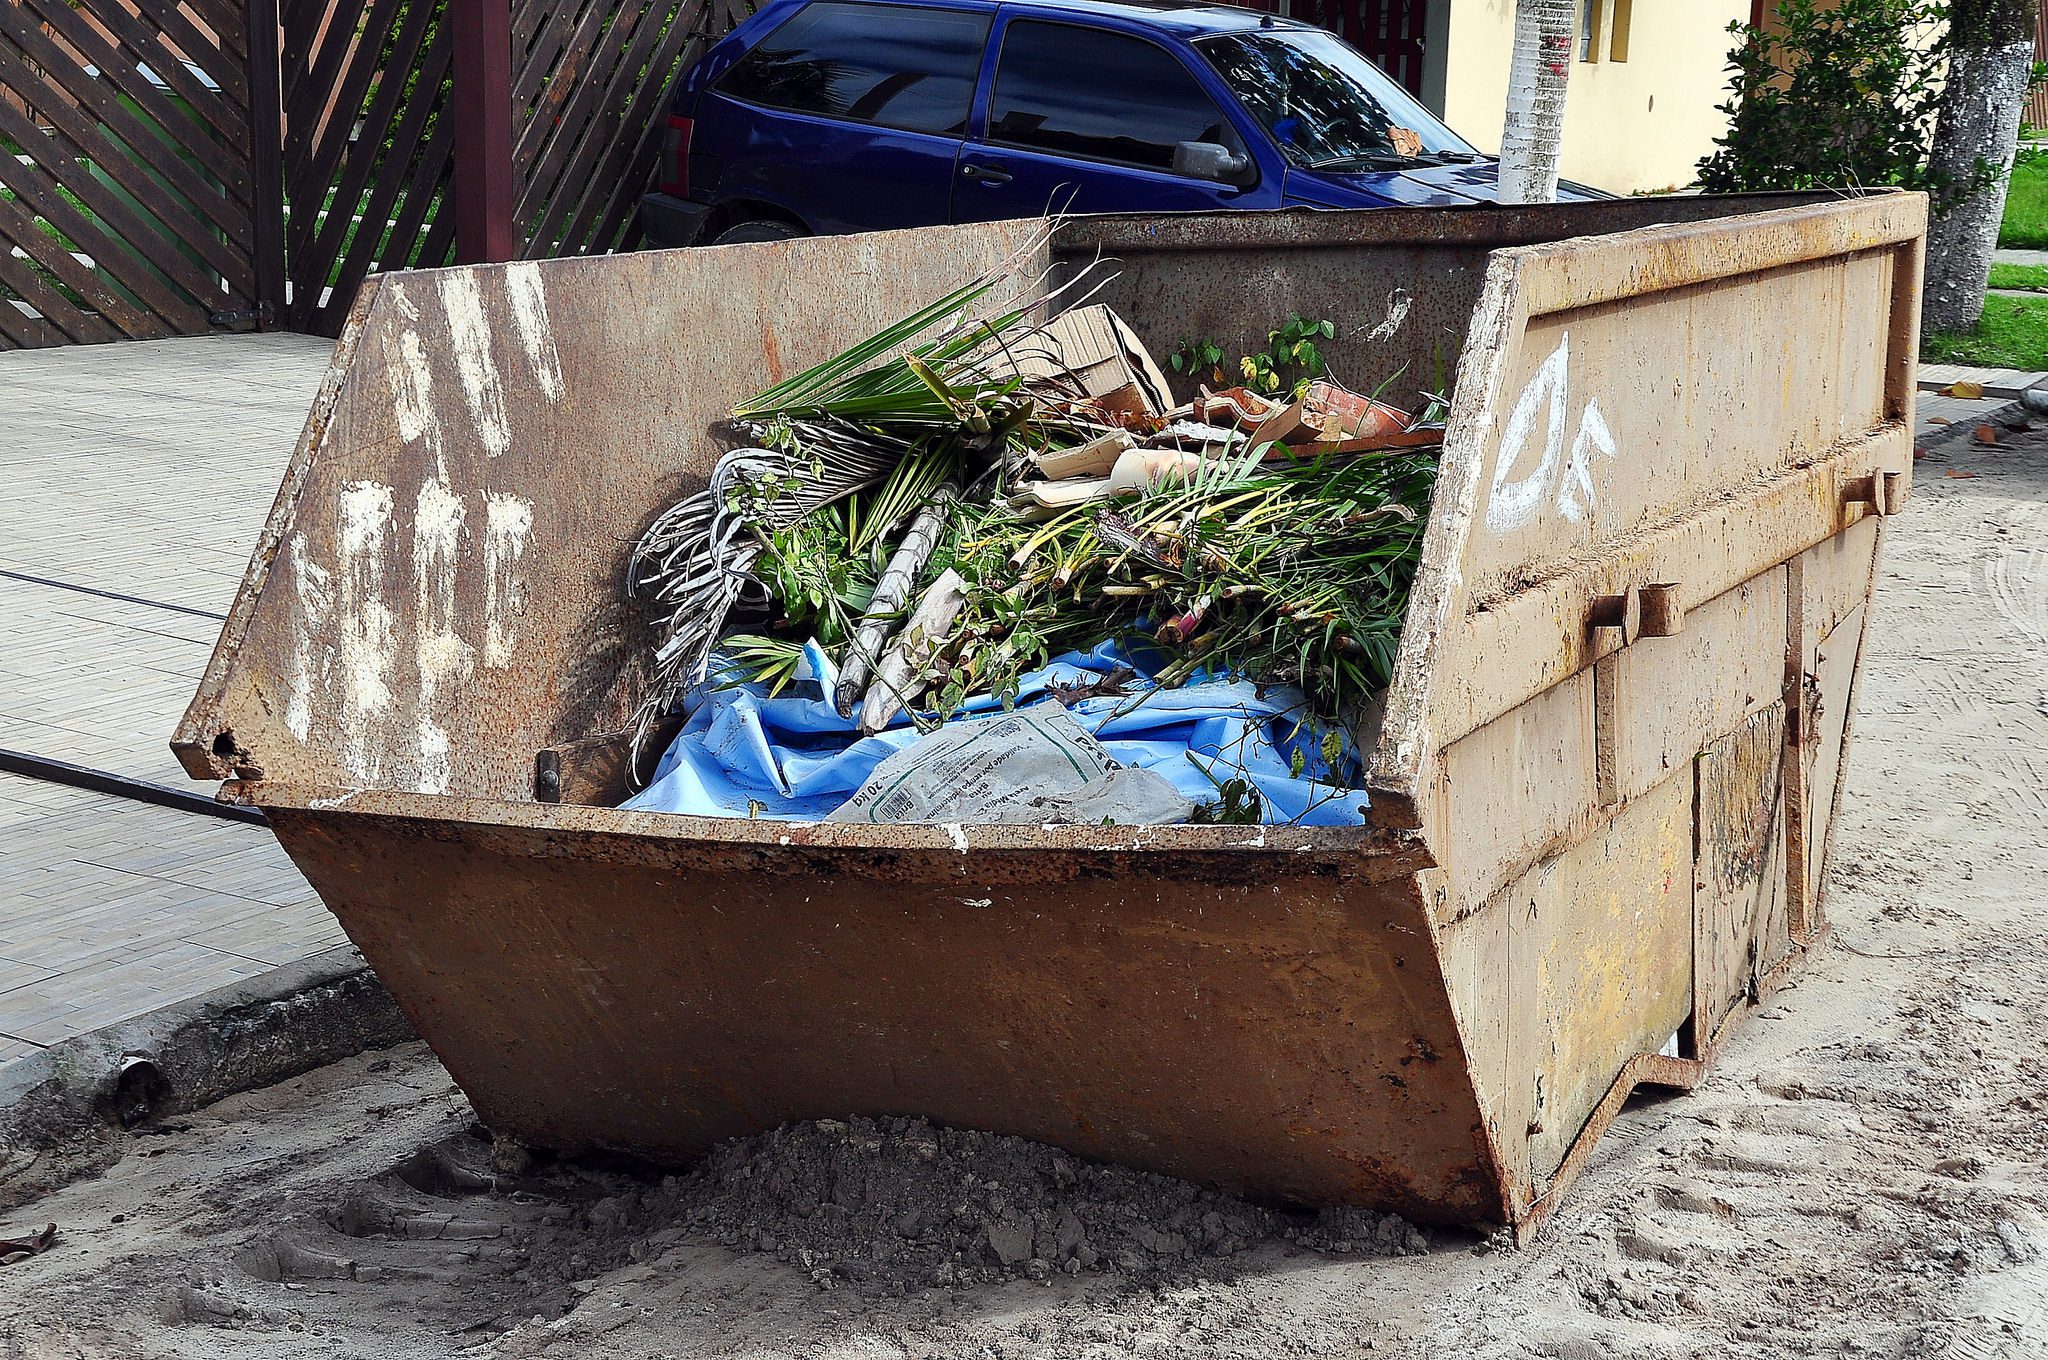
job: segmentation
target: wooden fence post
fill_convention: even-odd
[[[245,22],[252,186],[252,240],[255,290],[254,303],[259,329],[287,327],[282,130],[283,114],[278,0],[245,0]]]
[[[512,125],[510,0],[449,0],[450,34],[453,41],[453,83],[454,143],[453,190],[458,264],[513,260],[520,249],[515,225]]]

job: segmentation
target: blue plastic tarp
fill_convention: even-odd
[[[1329,744],[1336,761],[1326,762],[1323,748],[1330,729],[1311,720],[1301,691],[1224,676],[1199,676],[1176,687],[1162,688],[1151,681],[1154,659],[1144,651],[1106,642],[1088,653],[1069,653],[1022,677],[1012,703],[1021,705],[1052,694],[1054,688],[1099,683],[1124,666],[1138,673],[1114,694],[1095,694],[1072,703],[1068,710],[1119,762],[1157,772],[1198,806],[1219,804],[1221,785],[1240,779],[1260,796],[1264,821],[1305,825],[1352,825],[1362,822],[1368,798],[1361,788],[1357,748],[1341,731]],[[773,698],[758,684],[707,683],[690,696],[687,722],[659,762],[653,782],[624,807],[695,815],[819,820],[846,801],[882,760],[921,735],[907,714],[878,734],[862,737],[853,721],[837,714],[829,699],[837,674],[821,648],[811,645],[796,682]],[[967,713],[994,712],[1003,704],[986,696],[967,702]]]

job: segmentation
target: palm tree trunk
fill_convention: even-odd
[[[1574,0],[1516,0],[1515,32],[1501,154],[1498,197],[1502,203],[1552,202],[1556,199],[1567,80],[1570,69],[1577,8]]]
[[[1949,70],[1929,159],[1929,171],[1937,190],[1937,214],[1930,224],[1922,317],[1923,332],[1966,330],[1978,325],[2015,154],[2018,129],[2033,61],[2033,36],[2038,0],[1991,0],[1980,7],[1957,6],[1951,20]],[[1969,190],[1953,199],[1940,191],[1944,183]]]

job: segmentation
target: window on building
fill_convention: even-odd
[[[989,15],[920,7],[878,7],[825,1],[807,6],[766,38],[719,84],[722,94],[771,107],[927,133],[963,134],[990,22]]]
[[[1632,0],[1612,0],[1613,7],[1609,23],[1610,34],[1609,49],[1610,60],[1619,63],[1626,63],[1629,57],[1629,44],[1632,13]]]
[[[1582,62],[1595,62],[1599,61],[1598,40],[1601,0],[1581,0],[1579,8],[1579,27],[1578,60]]]
[[[990,113],[990,140],[1001,144],[1160,169],[1171,168],[1177,143],[1188,141],[1218,143],[1240,152],[1242,145],[1222,113],[1189,72],[1170,52],[1141,38],[1051,22],[1018,21],[1007,27],[998,63]]]

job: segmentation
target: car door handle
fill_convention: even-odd
[[[999,186],[1011,182],[1013,177],[1009,172],[993,166],[981,166],[970,163],[961,166],[960,173],[963,178],[986,185]]]

